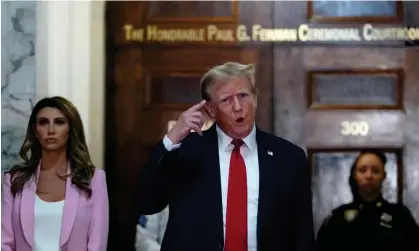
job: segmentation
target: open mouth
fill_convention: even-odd
[[[240,118],[236,119],[237,124],[238,123],[240,123],[244,122],[244,118]]]

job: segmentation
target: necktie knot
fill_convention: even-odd
[[[231,143],[233,146],[234,144],[234,149],[239,149],[244,143],[242,139],[233,139]]]

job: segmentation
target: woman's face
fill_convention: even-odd
[[[51,107],[45,107],[39,111],[37,115],[36,122],[35,130],[36,136],[41,146],[43,151],[54,151],[66,149],[69,136],[69,124],[67,119],[64,115],[59,109]]]
[[[369,197],[373,197],[379,195],[381,192],[381,187],[383,182],[385,178],[385,171],[384,166],[380,159],[374,154],[370,153],[366,153],[361,156],[358,161],[355,170],[354,176],[357,183],[359,187],[359,191],[361,195]]]

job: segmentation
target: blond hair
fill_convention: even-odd
[[[205,73],[201,80],[200,84],[201,90],[201,95],[203,99],[208,101],[212,99],[211,98],[208,91],[217,81],[222,80],[228,80],[232,78],[241,77],[245,77],[249,82],[250,88],[253,93],[257,95],[257,90],[255,86],[255,66],[252,64],[242,64],[235,62],[227,62],[227,63],[220,65],[215,66]]]

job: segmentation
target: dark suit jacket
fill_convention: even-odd
[[[210,251],[223,250],[224,244],[222,205],[217,133],[214,125],[200,136],[193,132],[184,139],[180,148],[170,152],[166,150],[162,141],[156,148],[143,168],[140,175],[138,196],[137,200],[139,212],[143,214],[153,214],[159,212],[169,205],[169,219],[162,245],[162,251]],[[257,230],[258,251],[312,251],[314,242],[310,168],[304,151],[290,142],[257,129],[256,134],[256,139],[258,147],[259,169],[259,192]]]

